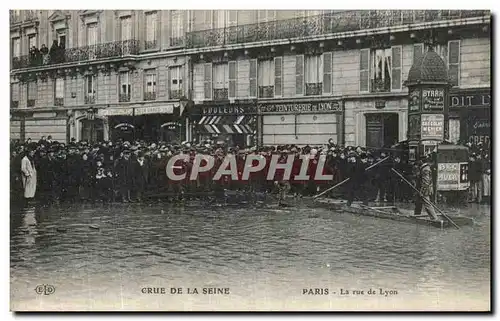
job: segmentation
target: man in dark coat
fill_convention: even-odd
[[[349,188],[348,193],[348,201],[347,205],[350,207],[354,199],[356,193],[362,201],[364,205],[368,205],[366,186],[367,176],[366,172],[367,164],[367,155],[362,152],[358,160],[354,155],[350,155],[351,161],[352,163]]]
[[[137,156],[137,158],[132,161],[131,165],[131,169],[133,177],[133,184],[134,194],[137,201],[141,201],[145,190],[149,181],[149,176],[150,166],[145,158],[144,153],[140,152]]]
[[[123,155],[117,162],[115,170],[115,174],[117,178],[117,183],[120,193],[122,200],[122,202],[126,203],[131,201],[130,196],[130,191],[132,184],[131,169],[130,154],[130,150],[124,150]]]

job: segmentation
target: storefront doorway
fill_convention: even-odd
[[[397,113],[375,113],[371,114],[366,114],[366,148],[379,148],[392,146],[398,142],[399,134],[399,118]]]
[[[104,123],[102,119],[96,119],[92,120],[86,119],[81,119],[81,140],[85,140],[89,142],[100,142],[104,140]]]

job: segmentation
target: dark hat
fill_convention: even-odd
[[[367,154],[363,152],[360,154],[360,158],[362,159],[366,159],[367,158]]]

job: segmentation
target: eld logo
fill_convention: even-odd
[[[54,293],[55,291],[55,287],[51,285],[44,284],[36,286],[35,291],[37,294],[42,295],[50,295]]]

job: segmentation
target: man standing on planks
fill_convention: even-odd
[[[432,160],[430,155],[426,155],[425,158],[419,161],[419,167],[417,175],[417,184],[416,188],[420,191],[421,196],[417,195],[416,201],[416,205],[414,213],[416,216],[421,215],[422,207],[424,207],[427,213],[431,218],[435,220],[439,220],[435,212],[433,207],[430,202],[430,196],[433,192],[433,187],[432,172],[430,164]]]

